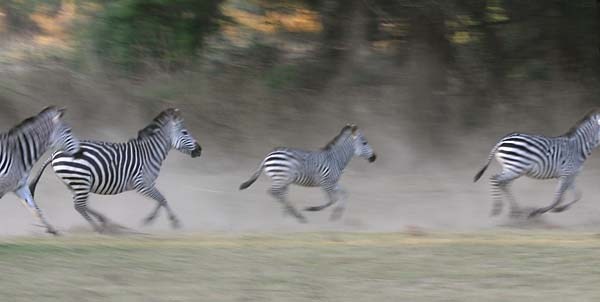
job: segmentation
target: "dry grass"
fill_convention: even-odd
[[[7,301],[300,301],[470,301],[597,301],[600,296],[597,285],[600,280],[600,259],[597,255],[600,238],[591,233],[521,231],[462,234],[422,234],[415,236],[409,233],[383,234],[317,233],[301,233],[269,235],[190,235],[174,237],[138,236],[129,237],[77,236],[54,239],[19,238],[2,240],[0,244],[0,295]]]

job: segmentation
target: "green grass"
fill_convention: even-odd
[[[22,238],[0,240],[0,297],[5,301],[347,301],[598,301],[600,297],[600,238],[594,234],[586,233],[526,231],[517,232],[462,234],[427,234],[423,236],[412,236],[408,234],[361,234],[327,233],[247,236],[207,235],[156,238],[140,237],[111,237],[99,236],[38,239]]]

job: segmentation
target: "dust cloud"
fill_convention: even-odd
[[[4,70],[2,76],[23,84],[3,95],[0,125],[5,130],[49,104],[68,107],[66,118],[81,139],[124,141],[132,137],[160,111],[169,107],[181,108],[188,128],[203,147],[203,155],[196,160],[172,150],[164,164],[157,185],[181,220],[184,228],[173,232],[365,231],[376,232],[392,232],[415,228],[458,231],[490,229],[513,224],[507,216],[507,206],[500,217],[490,217],[491,199],[487,178],[499,169],[495,162],[478,183],[472,183],[473,176],[484,163],[491,148],[501,136],[513,131],[557,135],[565,131],[589,109],[589,90],[574,83],[515,86],[516,100],[503,100],[482,113],[482,123],[465,126],[461,112],[471,109],[462,102],[460,95],[446,95],[444,106],[422,103],[419,97],[429,95],[421,85],[412,85],[429,73],[414,71],[422,67],[410,65],[407,70],[386,70],[393,77],[381,85],[353,85],[343,78],[337,78],[332,86],[322,91],[297,90],[280,92],[262,88],[253,81],[228,78],[190,78],[186,75],[165,76],[142,84],[122,83],[105,79],[92,79],[66,71],[28,70]],[[316,150],[328,142],[346,123],[356,123],[378,154],[378,160],[372,165],[361,159],[354,159],[347,168],[340,184],[348,191],[347,208],[341,220],[333,222],[328,221],[330,210],[307,214],[308,224],[298,224],[294,218],[284,216],[282,208],[266,192],[270,183],[265,174],[247,190],[239,191],[237,186],[249,177],[270,149],[278,145]],[[547,214],[533,227],[597,228],[600,224],[600,187],[595,184],[600,176],[600,155],[595,152],[576,181],[584,199],[562,214]],[[164,211],[152,226],[140,226],[141,221],[155,207],[155,202],[133,192],[111,196],[91,195],[89,206],[107,215],[112,221],[141,232],[152,233],[172,232]],[[65,233],[91,229],[74,209],[70,193],[49,168],[43,176],[36,192],[36,200],[52,224]],[[35,226],[35,220],[12,194],[0,199],[0,235],[42,234],[43,229]],[[514,182],[513,190],[519,202],[526,208],[550,204],[556,180],[540,181],[521,178]],[[325,203],[325,196],[320,189],[293,186],[288,197],[297,208]],[[175,97],[156,99],[140,93],[154,87],[179,85]]]

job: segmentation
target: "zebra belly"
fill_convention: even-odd
[[[12,177],[7,175],[4,175],[0,176],[0,197],[9,192],[16,190],[20,185],[20,180],[14,177]]]
[[[555,168],[549,168],[543,169],[545,168],[541,165],[537,164],[533,166],[533,168],[525,175],[531,178],[538,179],[549,179],[558,178],[560,175],[560,170]]]
[[[97,168],[89,161],[82,159],[77,159],[70,157],[59,157],[52,161],[53,168],[58,177],[74,191],[86,191],[103,195],[112,195],[124,192],[130,189],[129,180],[121,178],[114,167],[110,168]]]

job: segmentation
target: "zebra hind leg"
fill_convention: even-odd
[[[169,218],[171,223],[171,227],[175,229],[180,228],[181,224],[179,220],[168,204],[166,199],[154,186],[149,188],[144,188],[137,190],[142,194],[154,200],[158,203],[153,211],[143,220],[143,224],[146,225],[152,223],[157,216],[161,208],[164,207],[167,212]]]
[[[517,216],[519,212],[519,207],[514,197],[509,189],[510,182],[521,175],[508,171],[504,171],[491,177],[490,180],[492,187],[493,207],[490,216],[496,216],[500,214],[502,210],[503,206],[503,195],[506,195],[509,200],[510,204],[510,208],[511,216]]]
[[[86,206],[86,209],[87,213],[88,213],[96,218],[101,224],[102,229],[106,229],[107,225],[109,221],[106,217],[97,211],[92,209],[91,208]]]
[[[74,201],[74,207],[80,214],[84,219],[86,219],[96,232],[100,233],[104,233],[104,223],[100,226],[92,219],[88,211],[87,204],[88,197],[90,192],[85,192],[79,192],[75,194]]]
[[[270,188],[269,192],[275,199],[281,203],[284,207],[285,212],[295,217],[301,223],[306,223],[307,221],[305,217],[295,208],[286,200],[286,196],[288,185],[278,187],[280,186]]]

